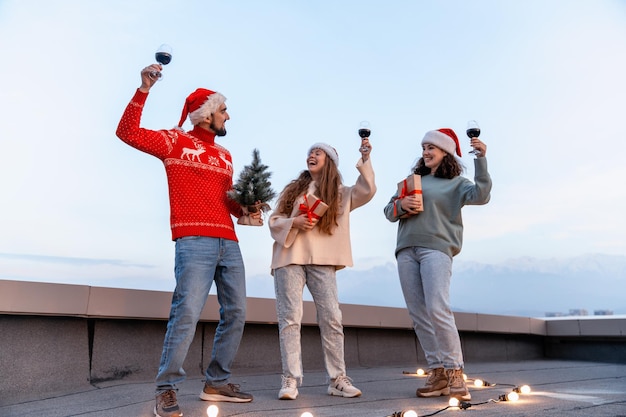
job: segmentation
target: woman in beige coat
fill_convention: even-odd
[[[344,186],[338,168],[339,159],[336,150],[328,144],[318,142],[311,147],[307,155],[307,170],[302,171],[298,178],[287,185],[280,195],[275,210],[270,217],[269,226],[274,243],[271,269],[274,277],[282,364],[282,382],[278,398],[295,400],[298,395],[297,385],[302,383],[303,374],[301,352],[301,323],[303,311],[303,291],[305,284],[314,298],[321,335],[324,360],[330,383],[327,390],[327,394],[345,397],[358,397],[362,392],[352,384],[346,373],[344,355],[344,338],[341,312],[337,295],[336,270],[353,265],[350,240],[349,215],[351,211],[369,202],[376,192],[374,173],[369,156],[372,149],[366,137],[360,149],[361,155],[356,167],[360,174],[354,186]]]

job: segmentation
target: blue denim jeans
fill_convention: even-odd
[[[458,369],[464,366],[463,357],[459,335],[450,305],[449,294],[452,270],[452,258],[440,251],[419,247],[409,247],[401,250],[396,256],[401,286],[409,314],[413,322],[415,332],[424,352],[428,366],[432,369],[442,367],[449,369]]]
[[[175,246],[175,269],[176,287],[173,294],[171,308],[158,373],[156,378],[157,392],[169,389],[176,389],[176,384],[182,382],[186,376],[183,364],[196,330],[196,326],[207,299],[213,281],[215,281],[220,309],[220,319],[215,333],[211,358],[205,373],[207,385],[218,386],[228,383],[231,373],[231,367],[237,352],[244,329],[246,309],[245,270],[238,242],[219,238],[191,236],[177,239]]]
[[[295,378],[301,383],[303,377],[301,339],[301,324],[303,313],[303,290],[306,285],[314,300],[321,337],[324,361],[328,376],[331,379],[346,375],[344,352],[344,338],[342,322],[342,315],[339,305],[336,281],[336,270],[334,266],[307,265],[290,265],[274,270],[277,315],[279,327],[279,336],[283,375]]]

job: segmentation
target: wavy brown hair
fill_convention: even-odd
[[[340,208],[340,187],[342,184],[342,177],[337,167],[330,157],[326,157],[324,166],[322,169],[320,180],[315,191],[315,195],[328,205],[328,209],[320,219],[317,225],[323,233],[332,235],[334,228],[338,226],[337,219]],[[309,171],[304,169],[296,179],[292,181],[285,187],[280,196],[277,211],[287,216],[290,216],[295,202],[297,198],[305,194],[310,184],[313,180]]]
[[[446,153],[437,169],[434,173],[435,177],[450,179],[460,175],[463,171],[463,167],[453,155]],[[431,169],[426,166],[423,157],[421,157],[412,169],[412,172],[421,176],[431,174]]]

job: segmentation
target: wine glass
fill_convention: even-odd
[[[470,139],[473,138],[479,137],[479,136],[481,132],[480,127],[477,122],[476,120],[470,120],[467,124],[466,134]],[[471,154],[478,155],[480,154],[480,150],[472,149],[472,150],[468,152]]]
[[[360,123],[358,132],[360,137],[363,138],[367,138],[370,136],[371,132],[370,127],[370,123],[367,121],[362,121]]]
[[[370,124],[369,122],[364,120],[364,121],[360,122],[358,133],[361,138],[362,142],[365,139],[369,138],[369,137],[371,133]],[[366,146],[365,144],[364,149],[365,147],[370,148]]]
[[[157,62],[163,65],[166,65],[170,63],[172,58],[172,48],[167,44],[162,44],[155,53],[155,58]],[[149,75],[151,79],[158,81],[162,78],[162,73],[159,71],[151,71]]]

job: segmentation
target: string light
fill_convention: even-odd
[[[418,417],[418,415],[416,411],[411,409],[408,410],[395,412],[391,415],[386,417]]]
[[[451,397],[449,401],[449,407],[452,408],[459,408],[464,410],[465,409],[469,408],[473,405],[472,404],[468,402],[462,401],[455,397]]]
[[[208,417],[217,417],[219,413],[219,408],[215,405],[210,405],[207,409],[206,413]]]
[[[414,372],[408,371],[402,371],[403,374],[408,375],[415,375],[421,377],[427,376],[428,374],[424,369],[420,368],[419,368]]]
[[[313,414],[307,411],[307,412],[302,413],[301,416],[302,417],[313,417]]]
[[[447,407],[438,410],[433,413],[422,415],[422,417],[430,417],[443,411],[450,408],[465,410],[475,405],[480,405],[490,403],[497,403],[503,401],[514,402],[520,400],[520,394],[529,394],[531,390],[530,386],[526,385],[517,386],[510,384],[498,384],[500,385],[514,387],[510,393],[499,395],[497,399],[492,399],[482,402],[473,404],[469,402],[461,401],[455,397],[451,397]],[[412,410],[407,410],[403,411],[399,411],[384,417],[418,417],[417,411]],[[473,381],[474,387],[492,387],[497,385],[493,383],[477,378],[475,379],[469,379],[469,381]],[[402,371],[403,374],[422,376],[429,375],[422,368],[418,368],[415,373],[407,371]],[[463,374],[464,381],[468,381],[467,375]]]
[[[501,394],[498,398],[499,401],[512,401],[510,402],[518,401],[519,399],[519,395],[517,392],[513,391],[512,391],[507,394]]]
[[[526,385],[521,385],[523,386],[516,387],[512,390],[515,392],[523,394],[528,394],[532,391],[531,390],[530,386]]]
[[[489,387],[494,386],[497,384],[491,382],[480,379],[474,379],[474,386],[477,387]]]

